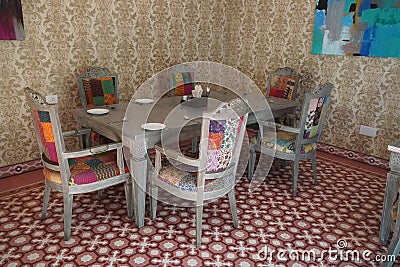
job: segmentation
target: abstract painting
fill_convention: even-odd
[[[25,37],[24,27],[23,20],[22,11],[21,0],[0,0],[0,40],[23,40]]]
[[[400,0],[317,0],[315,14],[312,50],[312,54],[326,54],[337,55],[360,56],[387,57],[400,57]]]

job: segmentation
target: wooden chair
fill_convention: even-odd
[[[171,96],[175,96],[192,95],[192,90],[194,90],[196,78],[195,80],[195,72],[193,71],[183,71],[181,72],[175,72],[171,73],[170,80],[170,88]]]
[[[386,261],[382,262],[382,267],[391,267],[395,263],[396,259],[400,252],[400,202],[399,200],[395,203],[398,205],[394,208],[396,208],[393,213],[392,218],[395,218],[393,234],[392,238],[385,256]]]
[[[270,96],[292,100],[296,100],[297,96],[299,81],[299,75],[292,69],[288,67],[277,68],[275,71],[269,73],[267,81],[266,90],[266,97]],[[278,123],[287,125],[291,126],[295,126],[295,122],[299,119],[300,115],[295,113],[291,114],[287,114],[283,117],[277,118],[274,120]],[[252,124],[247,127],[247,131],[249,138],[251,142],[255,143],[257,139],[259,126],[258,124]]]
[[[297,96],[298,87],[299,81],[299,75],[292,69],[288,67],[282,67],[284,68],[279,68],[269,74],[267,84],[267,96],[272,96],[291,100],[295,100]]]
[[[62,131],[59,118],[57,105],[51,105],[45,102],[42,96],[28,87],[24,89],[27,102],[30,108],[42,162],[44,167],[43,171],[45,179],[45,186],[42,218],[46,218],[46,213],[51,190],[61,191],[63,195],[64,211],[64,236],[65,240],[70,240],[73,198],[75,194],[86,193],[102,189],[122,183],[125,183],[125,188],[128,216],[131,217],[133,211],[130,185],[130,176],[129,172],[125,167],[122,152],[122,143],[112,144],[71,152],[67,152],[65,147],[64,138],[79,134],[89,134],[90,130],[82,130],[66,132]]]
[[[118,74],[110,72],[107,68],[103,68],[95,66],[87,68],[83,76],[78,76],[78,85],[80,92],[82,104],[85,107],[91,107],[89,108],[100,106],[116,104],[119,102],[118,87]]]
[[[306,95],[301,115],[301,120],[300,128],[296,128],[268,122],[263,123],[256,143],[250,143],[249,171],[248,173],[250,180],[254,172],[254,168],[256,156],[256,151],[260,152],[275,158],[289,161],[293,161],[293,168],[292,172],[293,180],[293,186],[292,193],[294,197],[297,193],[297,186],[299,167],[299,161],[304,160],[312,159],[313,172],[314,178],[314,183],[317,184],[316,153],[317,146],[320,136],[330,101],[330,97],[333,87],[331,83],[327,83],[322,86],[316,88],[313,93]],[[276,128],[276,134],[274,133]]]
[[[83,76],[78,76],[78,85],[81,97],[82,106],[92,108],[102,106],[111,105],[119,103],[118,86],[118,74],[110,72],[107,68],[103,68],[94,66],[87,68]],[[101,144],[112,143],[112,141],[92,131],[91,136],[91,140],[93,144]]]
[[[224,103],[212,113],[203,114],[199,159],[195,159],[184,156],[178,151],[166,147],[156,146],[156,163],[155,167],[156,171],[151,177],[151,217],[155,219],[157,206],[158,187],[180,198],[187,200],[194,201],[196,206],[196,243],[198,248],[201,243],[202,222],[203,206],[205,201],[222,197],[228,193],[233,220],[234,228],[238,226],[235,196],[234,193],[235,177],[248,114],[248,109],[246,104],[242,100],[238,99],[229,104]],[[179,168],[172,165],[161,166],[161,156],[162,154],[173,160],[174,164],[180,164]],[[193,172],[185,171],[191,168]]]

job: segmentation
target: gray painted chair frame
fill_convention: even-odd
[[[151,195],[150,199],[151,215],[152,219],[156,218],[158,187],[160,187],[172,194],[186,200],[194,201],[196,205],[196,244],[198,248],[201,244],[202,226],[203,206],[205,201],[222,197],[228,194],[233,220],[234,227],[238,228],[238,222],[234,187],[236,182],[235,179],[237,169],[249,110],[246,104],[241,100],[236,100],[237,108],[231,106],[227,108],[227,103],[224,103],[212,113],[204,113],[202,121],[201,140],[199,148],[200,155],[198,159],[189,158],[183,155],[178,151],[170,149],[165,149],[160,146],[156,146],[156,160],[155,173],[150,175],[151,183]],[[236,138],[236,144],[233,150],[231,161],[226,168],[217,172],[210,173],[206,173],[207,155],[210,120],[223,120],[236,119],[243,115],[243,120],[240,126],[239,134]],[[190,168],[197,170],[197,192],[184,191],[159,180],[157,176],[161,168],[161,154],[165,155],[169,158]],[[230,176],[234,177],[232,182],[217,190],[205,192],[204,189],[206,179],[222,179]]]
[[[46,218],[46,213],[51,190],[62,192],[63,196],[64,212],[64,239],[69,241],[71,233],[72,207],[73,203],[73,195],[77,194],[86,193],[99,190],[116,185],[121,183],[125,183],[125,191],[127,206],[128,216],[132,217],[133,208],[132,201],[131,179],[129,173],[124,173],[124,161],[122,151],[122,144],[118,143],[110,144],[77,151],[67,152],[65,147],[64,138],[79,135],[90,135],[90,129],[84,129],[66,132],[62,131],[58,113],[58,109],[57,105],[51,105],[47,103],[42,96],[28,87],[24,89],[27,102],[32,112],[32,117],[42,162],[44,167],[54,171],[60,172],[61,178],[61,184],[45,179],[45,184],[44,199],[42,213],[42,219]],[[117,149],[117,164],[121,174],[107,179],[92,183],[80,185],[69,185],[71,173],[69,168],[68,159],[82,157],[105,152]],[[57,155],[59,164],[48,159],[44,152],[46,148],[43,147],[37,123],[33,114],[33,110],[38,110],[48,112],[50,117]]]
[[[293,161],[292,175],[293,183],[292,193],[295,197],[297,193],[297,185],[299,169],[299,162],[302,160],[312,159],[312,166],[313,170],[314,184],[317,184],[316,150],[316,149],[304,154],[300,154],[302,145],[313,143],[316,144],[318,143],[328,108],[329,107],[330,97],[333,87],[332,83],[327,83],[316,88],[313,93],[307,94],[304,103],[302,111],[300,128],[295,128],[278,124],[274,124],[270,122],[261,123],[258,139],[256,144],[250,144],[249,169],[249,179],[251,179],[254,172],[254,168],[256,156],[256,151],[260,152],[275,158],[289,161]],[[261,144],[261,140],[264,135],[264,127],[270,128],[270,132],[272,127],[275,132],[275,128],[288,132],[297,133],[297,137],[295,143],[295,153],[286,153],[278,151],[273,148],[266,147]],[[304,133],[307,121],[308,111],[311,100],[317,98],[326,98],[325,106],[322,113],[315,136],[311,138],[304,138],[304,135],[298,133]],[[258,164],[263,164],[259,162]]]

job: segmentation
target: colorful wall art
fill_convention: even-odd
[[[25,36],[22,12],[21,0],[0,0],[0,40],[24,40]]]
[[[327,54],[338,55],[361,56],[388,57],[400,57],[400,0],[317,0],[314,23],[314,31],[312,49],[312,54]]]

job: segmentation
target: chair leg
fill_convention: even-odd
[[[252,148],[251,147],[249,152],[248,169],[248,180],[251,180],[253,176],[254,172],[255,163],[256,159],[256,153],[254,149]]]
[[[298,177],[299,163],[299,159],[298,161],[297,159],[293,161],[293,178],[292,176],[293,182],[292,195],[295,196],[297,195],[297,187]]]
[[[73,195],[70,195],[66,193],[63,194],[64,206],[64,240],[67,241],[70,239],[71,232],[72,212]]]
[[[316,155],[314,155],[312,159],[313,176],[314,180],[314,185],[317,185],[318,184],[317,175],[317,170]]]
[[[234,228],[238,228],[238,218],[237,213],[236,202],[234,188],[233,188],[228,194],[232,216]]]
[[[45,181],[44,197],[43,204],[42,213],[41,218],[44,219],[46,218],[46,214],[48,206],[49,199],[51,191],[51,187],[48,185],[46,179]]]
[[[203,205],[198,205],[196,208],[196,247],[200,247],[201,245],[202,227],[202,221],[203,209]]]
[[[101,198],[103,195],[104,189],[99,189],[101,190],[97,190],[99,191],[97,192],[99,197]]]
[[[386,266],[390,267],[393,266],[393,265],[396,260],[396,258],[400,251],[400,238],[399,240],[400,234],[398,233],[394,235],[390,244],[387,251],[386,256],[387,261],[383,262],[382,263],[381,267],[386,267]]]
[[[157,211],[157,207],[158,191],[158,187],[152,185],[150,191],[151,189],[150,201],[150,205],[151,219],[155,219],[156,217]]]
[[[193,137],[192,140],[192,153],[196,153],[197,151],[197,147],[198,139],[197,137]]]
[[[133,216],[133,204],[132,206],[133,198],[132,200],[133,195],[132,190],[132,186],[131,181],[126,181],[124,185],[126,201],[127,208],[128,218],[132,218]]]

